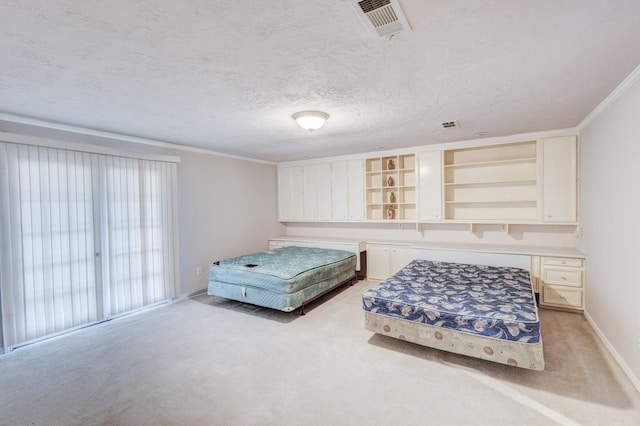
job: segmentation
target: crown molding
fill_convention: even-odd
[[[145,145],[174,150],[212,155],[240,160],[272,165],[276,165],[273,162],[228,154],[202,148],[187,146],[169,142],[127,135],[104,131],[91,129],[27,117],[4,113],[0,112],[0,120],[18,124],[23,124],[31,126],[77,134],[116,140],[136,144]]]
[[[602,113],[608,109],[613,103],[636,83],[640,80],[640,65],[639,65],[590,113],[583,120],[576,128],[581,132],[585,128]]]

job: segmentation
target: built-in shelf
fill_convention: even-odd
[[[392,220],[415,220],[417,216],[417,196],[415,158],[415,154],[389,156],[369,158],[365,160],[366,174],[366,219],[371,220],[380,220],[385,221]]]
[[[525,142],[458,149],[444,151],[444,220],[502,220],[535,221],[537,217],[537,154],[536,141]]]

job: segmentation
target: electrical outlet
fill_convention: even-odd
[[[197,276],[201,275],[202,272],[201,267],[198,266],[196,269],[196,275],[199,275]]]
[[[508,228],[507,229],[507,224],[500,224],[499,227],[500,231],[505,232],[506,232]]]

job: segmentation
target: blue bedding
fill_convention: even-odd
[[[363,307],[366,311],[452,329],[463,332],[500,339],[525,343],[536,343],[540,341],[540,327],[536,303],[528,271],[517,268],[449,263],[424,260],[414,260],[399,272],[370,289],[365,291],[362,298]]]

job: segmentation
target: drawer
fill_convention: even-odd
[[[551,285],[543,285],[540,304],[545,306],[545,304],[565,307],[583,309],[583,291],[581,290],[555,286]]]
[[[544,272],[542,276],[542,280],[547,284],[551,284],[575,287],[582,287],[582,269],[577,269],[545,268]]]
[[[542,280],[547,284],[552,284],[564,286],[579,287],[583,287],[582,273],[582,269],[573,269],[551,268],[544,268]]]
[[[542,260],[543,265],[558,266],[583,268],[583,259],[577,258],[572,258],[550,257],[543,257]]]

